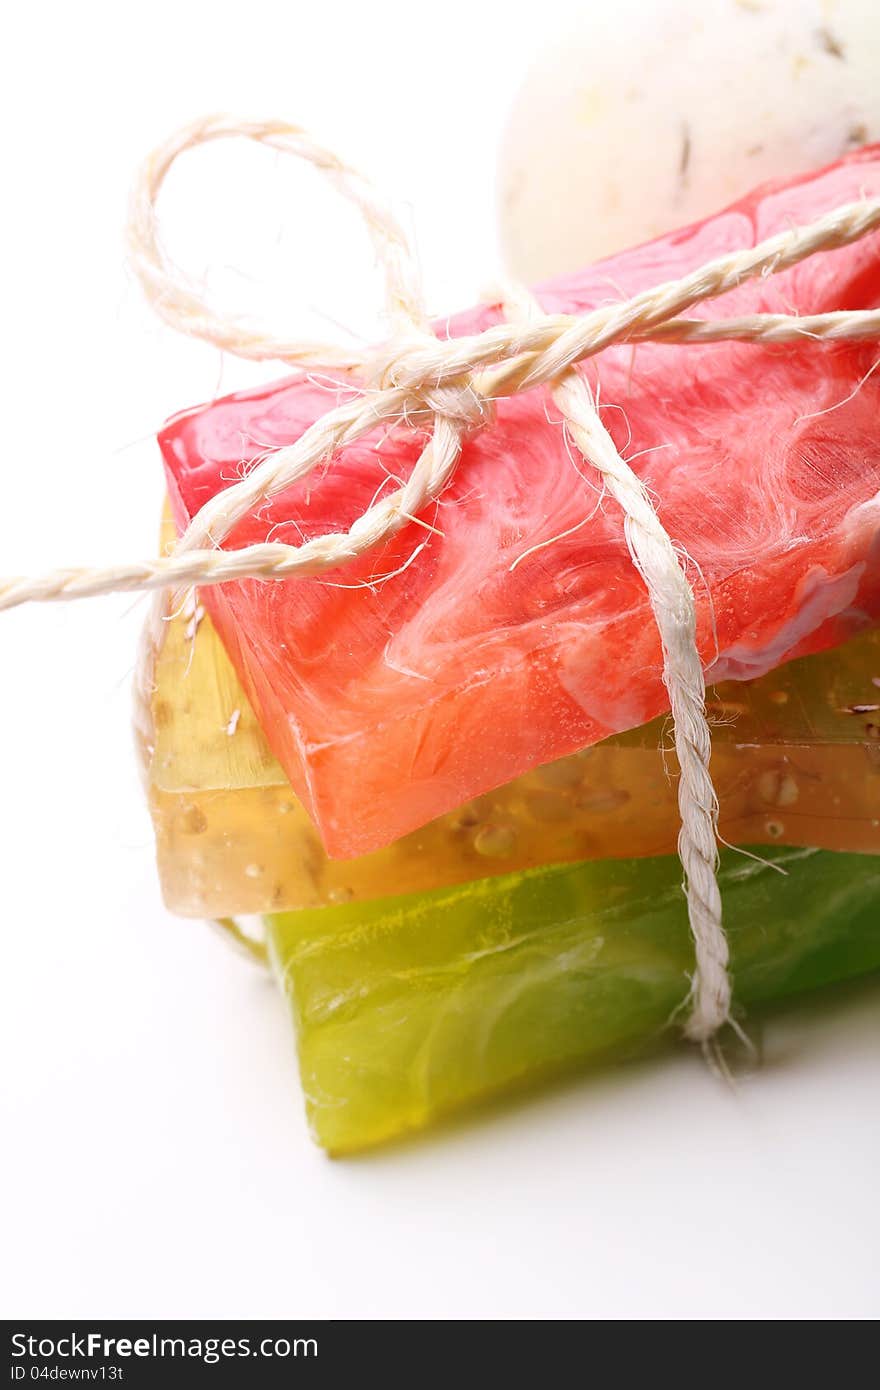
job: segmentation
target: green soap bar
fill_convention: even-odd
[[[317,1141],[335,1155],[358,1150],[419,1127],[460,1105],[577,1064],[632,1051],[660,1039],[688,992],[693,958],[677,858],[590,862],[522,872],[423,894],[266,917],[272,960],[293,1008],[308,1115]],[[756,851],[787,871],[783,874],[729,850],[722,855],[721,880],[737,1004],[754,1005],[880,968],[880,857],[775,847]]]

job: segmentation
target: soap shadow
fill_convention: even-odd
[[[689,1059],[696,1068],[706,1066],[696,1048],[671,1036],[657,1045],[657,1038],[622,1055],[553,1069],[485,1098],[466,1103],[433,1120],[427,1127],[413,1130],[366,1149],[332,1157],[334,1162],[360,1166],[381,1165],[384,1159],[441,1145],[517,1117],[527,1110],[556,1109],[561,1101],[578,1095],[599,1103],[604,1095],[642,1084],[648,1077],[660,1075],[671,1061]],[[744,1023],[752,1052],[735,1041],[725,1044],[724,1058],[733,1092],[750,1079],[785,1074],[827,1054],[830,1039],[845,1047],[849,1042],[839,1037],[840,1025],[870,1017],[874,1028],[880,1020],[880,972],[857,979],[838,983],[750,1013]]]
[[[838,1035],[841,1025],[858,1022],[863,1014],[871,1019],[875,1030],[880,1022],[880,972],[836,983],[755,1011],[748,1020],[758,1052],[757,1071],[771,1074],[780,1073],[826,1053],[830,1034]]]

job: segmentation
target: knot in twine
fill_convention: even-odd
[[[209,585],[247,577],[269,580],[309,576],[346,564],[389,539],[440,495],[457,467],[464,435],[491,422],[494,399],[546,384],[562,416],[562,427],[621,508],[624,532],[633,563],[644,581],[660,636],[679,767],[679,853],[696,960],[684,1033],[707,1049],[716,1032],[731,1019],[731,987],[718,881],[718,803],[709,770],[711,739],[705,711],[705,680],[696,642],[696,602],[680,556],[656,514],[647,490],[613,443],[578,364],[612,344],[652,340],[672,343],[825,341],[880,338],[880,309],[810,315],[760,314],[708,322],[681,317],[689,308],[755,277],[781,272],[814,254],[849,244],[880,228],[880,197],[846,204],[802,228],[794,227],[749,248],[726,253],[685,276],[580,316],[546,315],[523,287],[506,286],[500,297],[506,321],[470,337],[438,341],[430,329],[415,260],[407,238],[390,208],[361,174],[296,126],[279,121],[244,122],[219,115],[182,128],[147,158],[134,185],[127,235],[131,263],[153,308],[170,326],[240,357],[350,377],[361,391],[317,420],[294,444],[270,451],[239,481],[204,504],[168,556],[101,570],[80,568],[0,581],[0,610],[33,601],[67,600],[117,591],[156,590],[135,681],[142,729],[148,732],[155,655],[162,641],[165,592],[187,584]],[[237,135],[309,162],[361,211],[384,275],[389,339],[367,354],[331,343],[284,338],[239,318],[216,314],[194,283],[169,260],[159,240],[155,207],[164,179],[178,156],[197,145]],[[341,448],[382,425],[402,422],[429,434],[407,483],[377,501],[344,533],[331,533],[297,545],[266,543],[223,552],[219,545],[244,515],[330,461]]]
[[[365,357],[359,375],[360,383],[381,392],[399,390],[413,393],[411,403],[403,410],[408,424],[416,423],[425,413],[435,418],[439,416],[466,433],[491,424],[495,416],[494,403],[479,390],[469,374],[464,373],[460,379],[434,385],[419,380],[414,387],[412,381],[412,363],[418,360],[418,354],[434,347],[437,341],[433,334],[421,331],[408,332],[403,331],[394,342]]]

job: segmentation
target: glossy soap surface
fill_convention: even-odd
[[[616,505],[600,498],[590,470],[576,468],[545,391],[499,402],[497,424],[468,439],[453,485],[426,519],[442,534],[412,525],[388,546],[338,575],[286,583],[244,581],[206,590],[202,596],[275,753],[333,856],[352,856],[374,850],[526,772],[654,717],[666,707],[659,644],[643,585],[630,562]],[[667,530],[689,552],[699,606],[700,646],[712,679],[757,676],[787,659],[840,641],[880,615],[880,579],[876,551],[880,482],[880,377],[870,375],[876,344],[832,347],[642,346],[610,349],[587,372],[601,387],[605,422],[652,492]],[[755,194],[715,217],[540,289],[545,309],[578,312],[619,298],[880,188],[880,156],[875,146],[811,177]],[[180,526],[268,447],[289,443],[347,392],[299,378],[187,412],[160,434],[176,521]],[[408,474],[424,438],[401,429],[346,447],[324,475],[281,494],[238,527],[227,544],[313,536],[351,524],[381,488]],[[712,317],[763,310],[812,312],[880,303],[880,239],[876,234],[849,248],[817,256],[788,272],[742,286],[699,312]],[[475,332],[498,319],[497,310],[483,307],[440,326],[440,333]]]
[[[191,605],[170,618],[158,663],[153,701],[154,746],[148,781],[164,898],[173,912],[200,917],[306,908],[421,891],[520,869],[589,858],[621,858],[674,852],[678,828],[675,760],[662,719],[540,768],[449,813],[388,847],[352,860],[332,860],[274,757],[208,617]],[[721,684],[710,692],[709,708],[714,727],[713,773],[721,796],[721,834],[732,843],[763,841],[880,853],[880,709],[880,630],[874,630],[838,648],[793,662],[756,681]]]
[[[332,1153],[348,1153],[427,1125],[452,1109],[574,1066],[661,1044],[687,994],[693,960],[676,859],[665,858],[584,864],[518,874],[430,894],[267,918],[267,930],[275,966],[293,1009],[307,1110],[315,1138]],[[727,850],[720,868],[737,1004],[760,1005],[880,967],[880,858],[815,851],[767,850],[786,871],[785,875]]]

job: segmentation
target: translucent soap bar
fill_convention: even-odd
[[[374,854],[351,860],[331,860],[268,746],[209,618],[190,606],[169,620],[157,667],[153,704],[154,750],[148,781],[163,891],[170,909],[185,916],[213,916],[315,907],[420,891],[548,863],[672,853],[677,837],[676,762],[661,720],[524,775]],[[751,683],[729,682],[711,692],[715,752],[712,769],[721,800],[721,833],[732,843],[767,842],[880,853],[880,635],[876,630],[830,652],[801,659]]]
[[[439,501],[342,573],[269,583],[244,579],[206,588],[203,598],[285,771],[334,855],[368,854],[536,767],[646,722],[668,709],[660,642],[645,586],[631,560],[619,508],[603,498],[592,466],[579,467],[545,387],[493,401],[492,418],[462,437],[459,463]],[[699,652],[717,680],[754,676],[854,637],[867,619],[880,622],[876,558],[880,391],[874,343],[837,340],[834,345],[616,343],[584,367],[614,440],[657,503],[662,523],[691,564]],[[830,167],[761,189],[705,220],[536,289],[546,313],[585,314],[699,269],[706,263],[880,190],[880,147],[850,154]],[[158,437],[177,526],[182,528],[268,451],[294,443],[335,405],[350,412],[358,387],[304,374],[187,410],[164,425]],[[295,542],[346,531],[386,489],[410,478],[427,440],[423,421],[412,426],[405,418],[341,441],[330,466],[285,487],[273,485],[221,542],[227,550],[270,540]],[[880,232],[773,274],[750,279],[698,308],[704,318],[779,312],[819,313],[876,304],[880,296]],[[439,338],[459,339],[493,329],[503,317],[499,305],[485,303],[435,324]]]
[[[307,1110],[315,1139],[334,1155],[358,1150],[426,1125],[447,1112],[496,1092],[531,1084],[549,1074],[658,1044],[687,992],[694,954],[682,905],[680,864],[666,858],[590,863],[510,875],[433,893],[268,917],[266,923],[272,958],[293,1010]],[[817,851],[762,849],[787,871],[784,875],[728,850],[723,857],[721,876],[737,1003],[754,1006],[880,967],[880,858]]]

